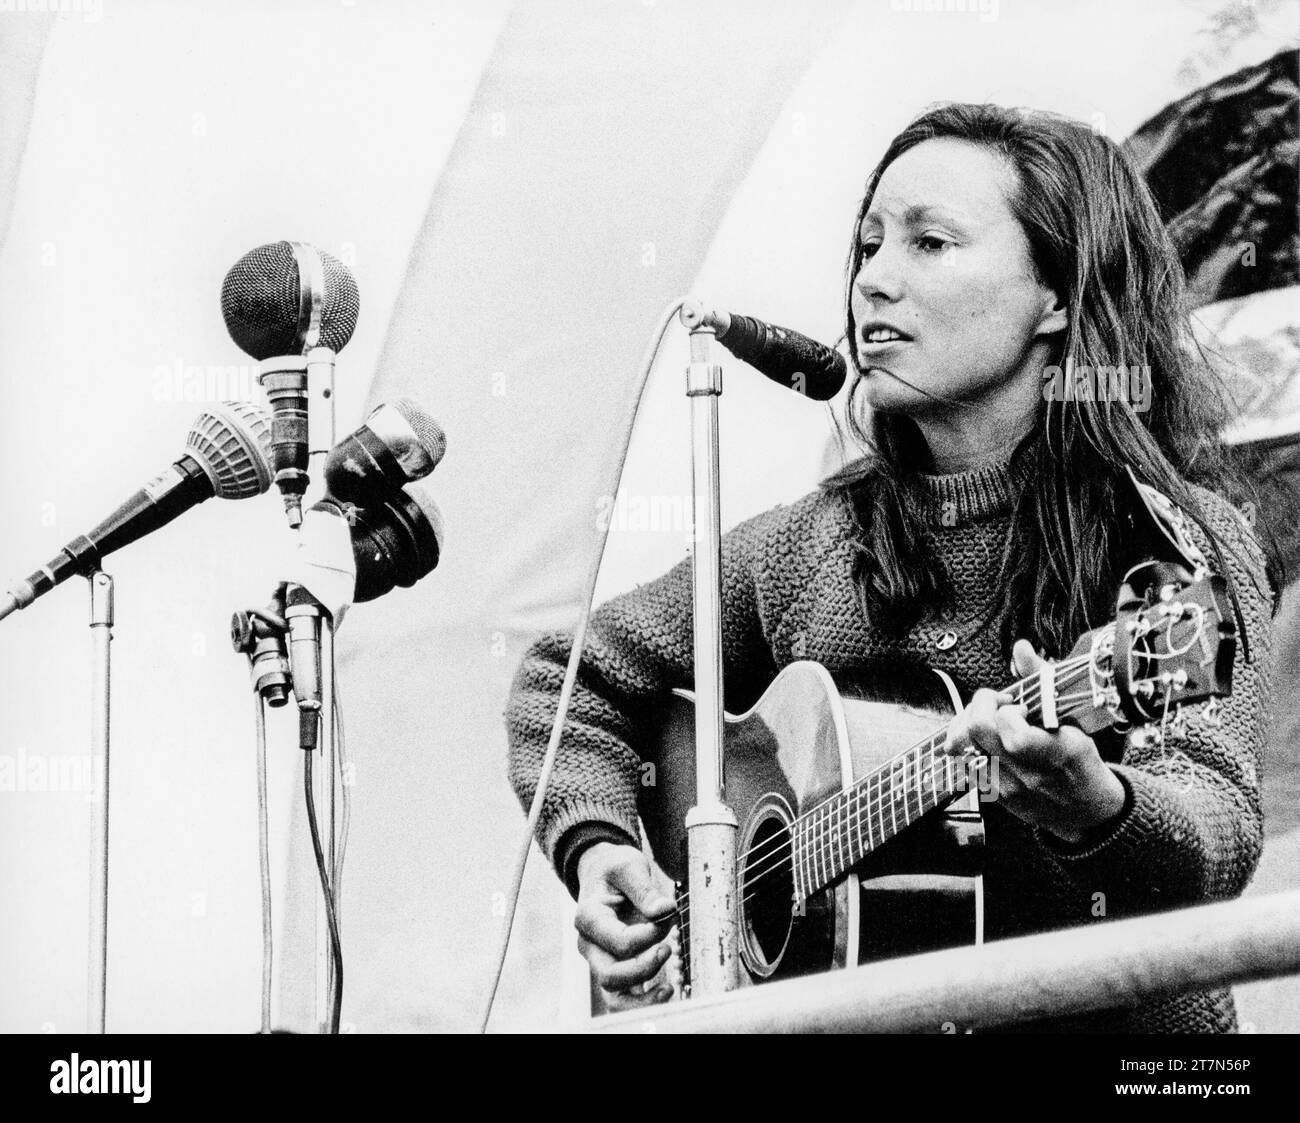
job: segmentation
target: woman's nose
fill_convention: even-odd
[[[897,254],[883,243],[869,256],[864,256],[860,262],[854,285],[858,293],[864,298],[890,300],[897,299],[901,285],[900,263]]]

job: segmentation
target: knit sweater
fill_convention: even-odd
[[[1025,823],[994,802],[984,805],[986,844],[984,884],[986,938],[991,940],[1239,896],[1256,866],[1263,837],[1259,777],[1268,710],[1271,606],[1260,547],[1234,508],[1215,493],[1197,489],[1209,525],[1219,537],[1238,589],[1253,661],[1246,663],[1239,638],[1230,696],[1222,701],[1218,727],[1192,710],[1181,735],[1167,737],[1163,747],[1128,741],[1112,767],[1126,788],[1125,808],[1109,828],[1077,848]],[[922,477],[926,544],[944,565],[954,591],[951,605],[899,637],[865,621],[853,578],[856,526],[843,496],[819,491],[750,519],[722,536],[724,700],[733,714],[751,706],[783,666],[807,658],[846,675],[882,659],[921,662],[947,672],[966,687],[1002,687],[1012,678],[997,627],[977,627],[1000,595],[998,571],[1024,469],[1003,463],[960,474]],[[668,690],[693,685],[692,582],[689,558],[660,578],[607,602],[594,613],[558,757],[538,828],[538,842],[563,875],[568,846],[594,829],[632,841],[640,838],[637,811],[639,770],[648,732]],[[532,799],[573,637],[558,633],[540,637],[521,662],[507,706],[511,781],[525,807]],[[1229,991],[1188,993],[1038,1028],[1114,1031],[1224,1032],[1236,1027]],[[1206,539],[1193,526],[1191,535],[1211,559]]]

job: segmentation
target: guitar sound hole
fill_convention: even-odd
[[[766,977],[776,968],[785,949],[791,930],[794,886],[790,835],[786,819],[774,809],[757,822],[748,840],[741,878],[745,917],[743,951],[750,971]]]

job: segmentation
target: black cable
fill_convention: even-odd
[[[318,828],[313,794],[312,773],[312,753],[307,751],[304,755],[304,783],[307,814],[313,846],[327,914],[332,958],[334,963],[334,983],[330,1019],[330,1034],[339,1034],[343,979],[343,963],[333,893],[326,867]]]

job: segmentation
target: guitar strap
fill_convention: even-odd
[[[981,819],[981,813],[978,786],[973,786],[958,800],[953,802],[947,809],[945,814],[955,814],[968,819]],[[974,946],[982,946],[984,939],[984,895],[983,876],[981,872],[974,877]],[[947,691],[955,713],[961,713],[964,708],[964,703],[953,679],[944,671],[934,668],[929,668],[941,680]]]
[[[1145,533],[1147,548],[1150,552],[1150,560],[1164,562],[1182,567],[1191,573],[1210,569],[1204,556],[1192,539],[1187,529],[1187,517],[1167,495],[1155,488],[1138,480],[1132,469],[1126,466],[1125,471],[1147,517],[1145,526],[1134,529]]]

